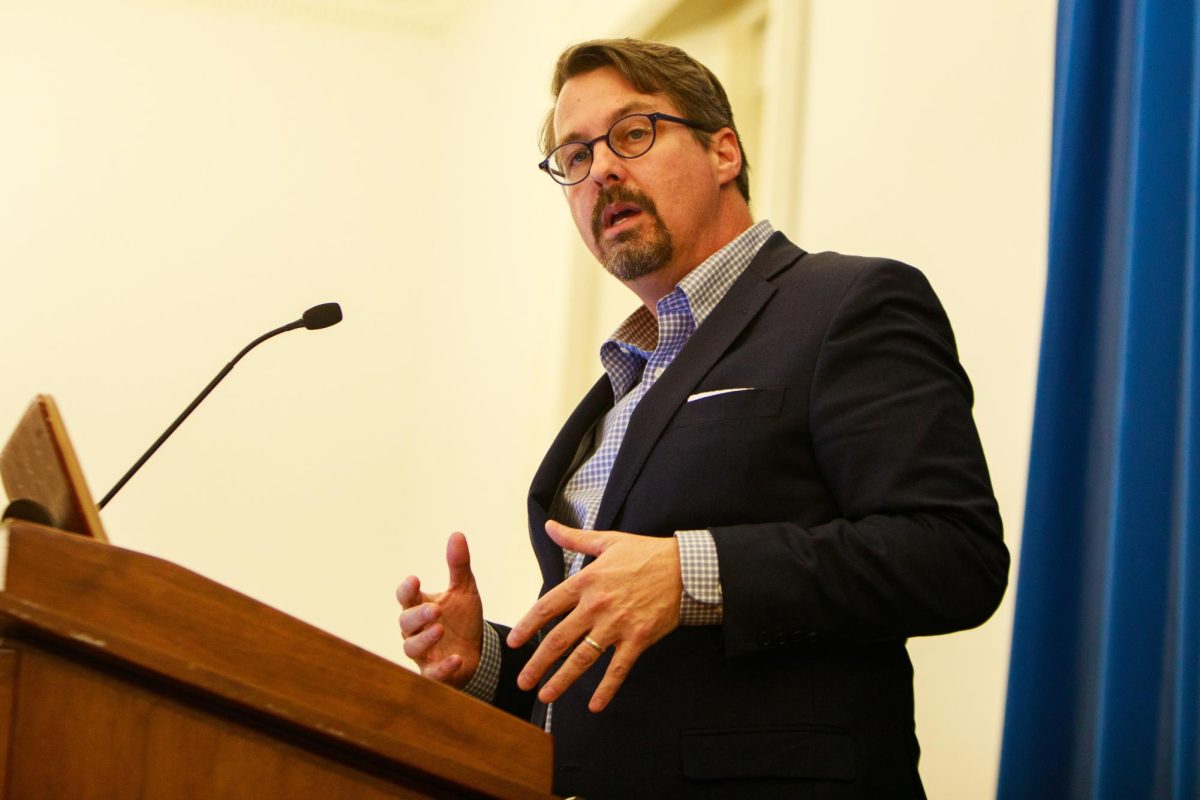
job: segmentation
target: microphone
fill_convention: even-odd
[[[318,305],[309,309],[304,312],[300,321],[307,330],[315,330],[329,327],[336,324],[342,320],[342,312],[339,303],[332,302]]]
[[[56,527],[53,517],[49,510],[40,503],[26,498],[19,498],[10,502],[0,516],[0,520],[15,519],[32,522],[50,527]]]
[[[302,327],[308,330],[317,330],[335,325],[342,320],[342,312],[339,304],[331,302],[318,305],[306,310],[300,319],[270,331],[254,340],[237,354],[205,388],[98,503],[98,508],[103,509],[113,497],[146,462],[231,370],[237,362],[251,350],[263,342],[279,334]]]

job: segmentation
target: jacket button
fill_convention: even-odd
[[[773,639],[771,633],[768,631],[760,631],[758,635],[757,642],[761,647],[768,648],[773,645]]]

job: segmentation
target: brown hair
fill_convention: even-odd
[[[571,46],[559,56],[551,82],[551,94],[556,102],[564,85],[570,78],[604,67],[612,67],[640,92],[647,94],[661,93],[669,99],[682,116],[700,125],[704,130],[693,130],[693,135],[704,146],[709,146],[711,133],[727,126],[733,130],[742,156],[741,170],[736,179],[736,185],[743,197],[749,202],[749,165],[725,90],[711,71],[679,48],[661,43],[625,38],[589,41]],[[553,107],[543,125],[541,134],[543,154],[554,148]]]

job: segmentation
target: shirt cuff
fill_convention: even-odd
[[[498,633],[491,625],[485,622],[483,628],[480,662],[470,681],[461,690],[471,696],[489,703],[493,702],[499,682],[501,663],[501,646]]]
[[[716,546],[710,531],[706,530],[676,531],[675,536],[679,550],[683,590],[680,603],[680,624],[688,626],[721,624],[723,618],[723,597],[719,573],[719,564]]]

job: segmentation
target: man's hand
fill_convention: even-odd
[[[510,647],[519,647],[554,617],[571,612],[544,638],[516,681],[522,690],[533,688],[558,657],[574,646],[574,651],[538,693],[540,702],[553,702],[612,645],[616,649],[606,673],[589,702],[589,709],[596,713],[608,705],[640,654],[678,626],[682,582],[677,543],[673,537],[652,537],[612,531],[580,531],[552,521],[546,523],[546,532],[560,547],[597,556],[596,560],[540,598],[512,630],[507,640]]]
[[[482,645],[482,607],[475,580],[470,568],[470,557],[465,535],[457,532],[451,535],[447,544],[446,557],[449,570],[449,586],[443,593],[430,595],[420,592],[420,580],[414,576],[407,576],[396,589],[396,596],[403,609],[399,619],[405,654],[416,662],[423,676],[461,689],[468,683],[478,667]]]

